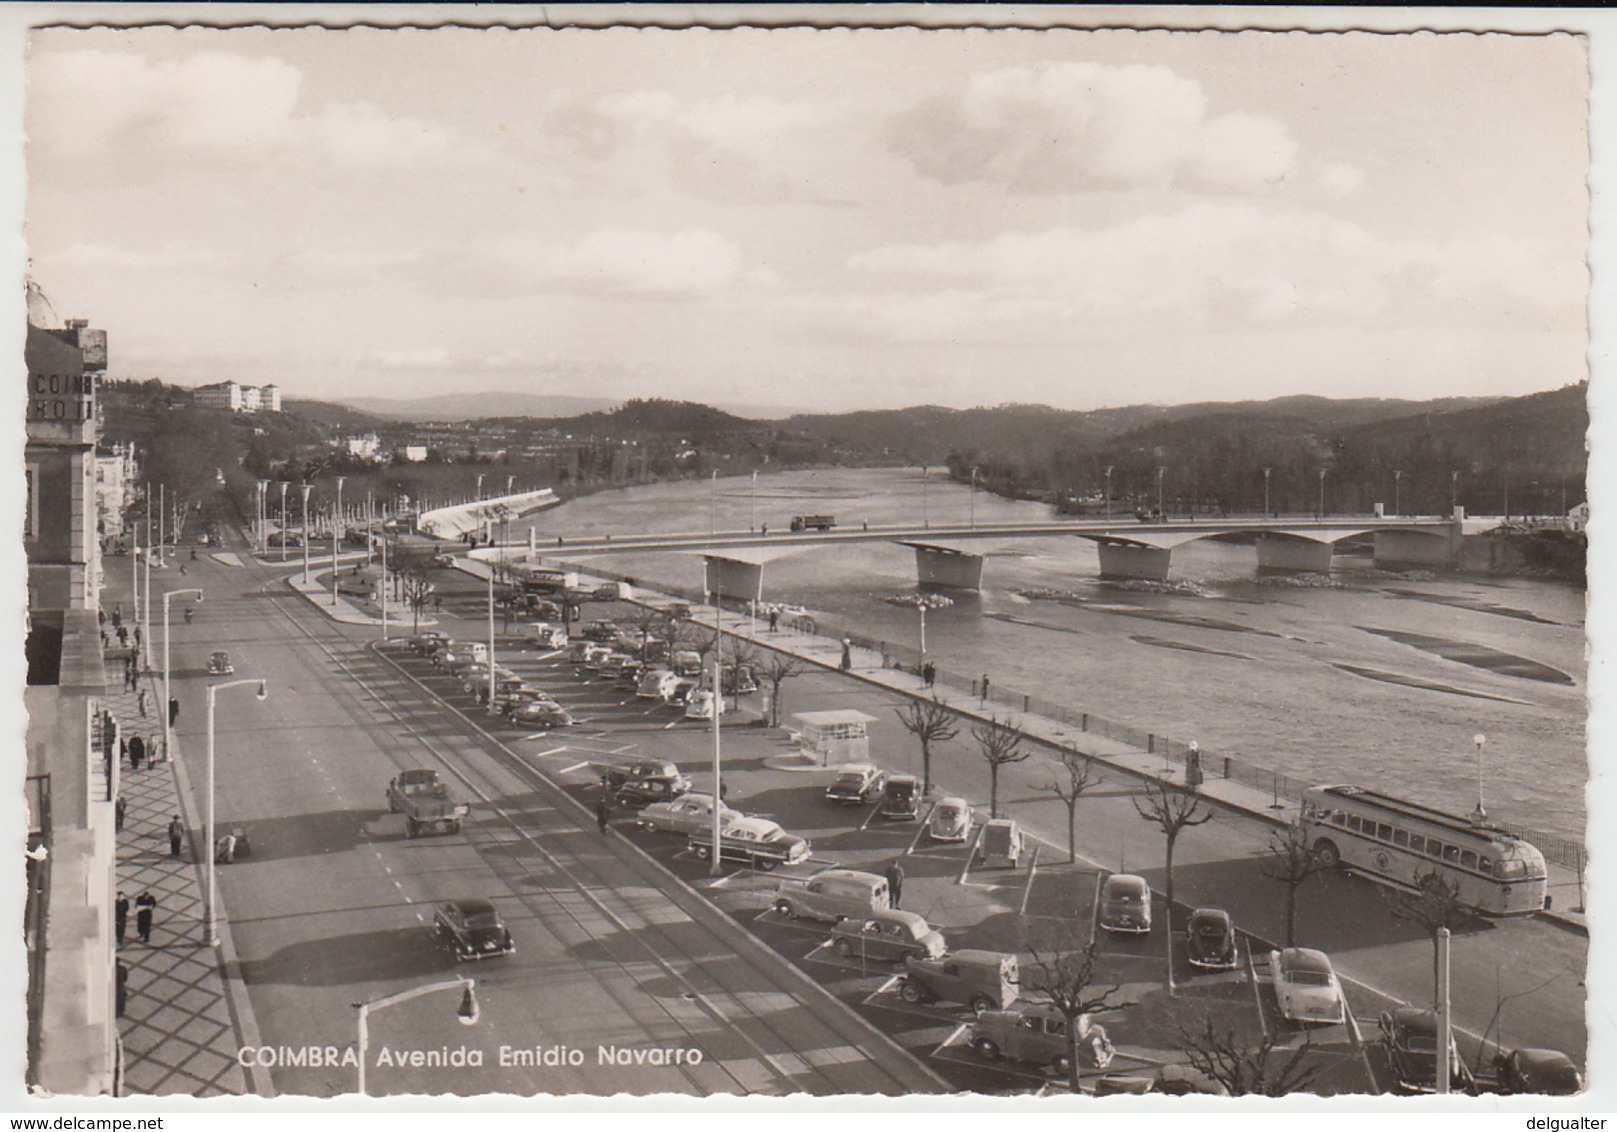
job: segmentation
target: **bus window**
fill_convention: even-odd
[[[1409,833],[1403,829],[1396,829],[1393,834],[1393,842],[1397,847],[1408,848],[1410,841]]]
[[[1470,850],[1462,850],[1460,857],[1460,862],[1463,867],[1475,869],[1478,863],[1476,854]]]
[[[1409,847],[1413,853],[1425,853],[1425,838],[1420,835],[1411,835],[1409,839]]]
[[[1459,847],[1451,845],[1446,845],[1443,851],[1443,859],[1449,863],[1458,863],[1460,854]]]
[[[1516,860],[1499,860],[1494,863],[1494,876],[1500,880],[1520,880],[1526,876],[1526,867],[1523,861]]]
[[[1479,858],[1479,868],[1483,873],[1492,874],[1493,870],[1493,864],[1489,857],[1484,856]]]
[[[1349,815],[1347,820],[1348,824],[1347,828],[1352,831],[1357,832],[1361,831],[1361,821],[1359,817],[1355,815]]]
[[[1428,839],[1426,843],[1426,855],[1436,858],[1440,858],[1443,853],[1443,845],[1434,839]]]
[[[1392,837],[1392,828],[1389,824],[1383,823],[1379,823],[1376,828],[1376,836],[1383,841],[1390,841]]]
[[[1346,816],[1344,812],[1340,810],[1332,811],[1331,818],[1332,824],[1343,828],[1346,824]]]

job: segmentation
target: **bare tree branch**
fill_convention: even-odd
[[[903,726],[918,739],[921,747],[923,770],[923,796],[931,793],[931,744],[949,741],[958,735],[958,716],[934,696],[931,700],[912,700],[903,707],[896,709],[896,715]]]
[[[1098,782],[1091,756],[1082,752],[1064,749],[1060,753],[1060,763],[1052,765],[1052,777],[1049,782],[1041,784],[1041,788],[1056,794],[1066,807],[1068,817],[1069,863],[1076,862],[1076,811],[1078,802],[1082,795]]]
[[[1285,918],[1285,947],[1295,946],[1297,909],[1299,889],[1314,875],[1328,870],[1329,866],[1314,852],[1309,842],[1309,831],[1300,817],[1293,822],[1272,830],[1261,868],[1263,875],[1286,885]]]
[[[990,769],[990,818],[997,818],[998,784],[1001,765],[1024,761],[1031,756],[1031,751],[1022,747],[1023,734],[995,716],[991,716],[988,720],[979,726],[972,728],[971,733],[978,743],[980,752]]]
[[[1249,1048],[1240,1042],[1234,1030],[1219,1031],[1211,1017],[1203,1016],[1197,1025],[1179,1024],[1180,1044],[1193,1068],[1224,1087],[1232,1097],[1250,1095],[1277,1097],[1304,1090],[1312,1083],[1318,1069],[1304,1065],[1313,1048],[1309,1035],[1295,1049],[1288,1049],[1277,1044],[1277,1036],[1266,1033],[1258,1046]]]
[[[1158,826],[1166,837],[1165,866],[1165,945],[1167,949],[1166,985],[1169,995],[1175,993],[1173,961],[1174,855],[1177,838],[1187,828],[1203,824],[1212,819],[1213,811],[1200,809],[1200,800],[1195,794],[1164,782],[1152,781],[1146,785],[1144,807],[1137,798],[1133,803],[1141,818]]]

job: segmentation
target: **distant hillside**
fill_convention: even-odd
[[[608,411],[622,402],[603,398],[556,394],[535,394],[503,391],[461,394],[447,394],[411,399],[360,397],[344,399],[344,404],[385,419],[399,421],[453,421],[527,417],[550,420]],[[738,403],[716,406],[737,417],[754,420],[776,419],[792,411],[778,406]]]
[[[351,430],[375,430],[389,423],[387,418],[362,411],[345,404],[323,401],[283,398],[282,404],[283,410],[311,422],[336,429]]]

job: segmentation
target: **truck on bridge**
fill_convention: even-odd
[[[834,515],[802,515],[791,518],[790,528],[794,533],[806,530],[819,530],[824,531],[834,528],[836,524]]]

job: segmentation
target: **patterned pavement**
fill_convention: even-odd
[[[117,847],[116,884],[131,902],[128,926],[117,956],[128,967],[127,998],[120,1028],[124,1051],[123,1090],[124,1095],[195,1096],[243,1095],[254,1091],[235,1055],[240,1044],[220,966],[220,952],[202,943],[202,849],[188,837],[179,857],[171,856],[166,826],[176,813],[184,814],[175,763],[166,761],[133,772],[124,759],[120,784],[127,811]],[[136,691],[109,692],[102,704],[118,720],[123,737],[138,733],[160,743],[162,727],[157,714],[161,684],[148,673],[140,680],[147,693],[148,716],[139,715]],[[157,901],[150,944],[141,943],[136,930],[134,900],[148,890]],[[108,690],[123,686],[124,663],[121,652],[107,660]]]

